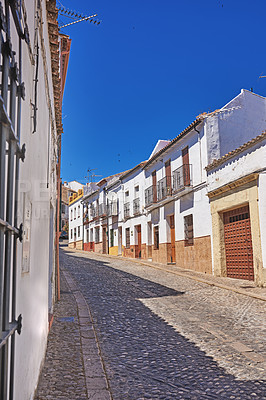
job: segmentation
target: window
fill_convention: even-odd
[[[87,242],[88,244],[90,240],[89,239],[89,229],[86,230],[87,234]]]
[[[95,230],[95,241],[97,244],[100,240],[100,236],[99,227],[96,227]]]
[[[73,239],[73,229],[71,229],[71,239]]]
[[[154,229],[154,249],[157,250],[159,249],[159,226],[155,226]]]
[[[192,246],[194,243],[193,223],[193,215],[191,214],[189,215],[184,217],[184,230],[185,242],[185,246]]]
[[[76,239],[76,228],[74,228],[74,242]]]
[[[71,209],[71,222],[73,219],[73,209]]]
[[[80,226],[78,226],[78,237],[80,237]]]
[[[110,231],[110,247],[113,247],[114,245],[114,231],[112,228]]]
[[[182,151],[183,169],[183,176],[184,186],[190,186],[190,182],[191,178],[190,177],[189,160],[189,149],[187,145]]]
[[[135,186],[135,198],[139,197],[139,185],[137,186]]]
[[[129,195],[129,191],[128,189],[125,193],[125,195],[126,201],[128,199]]]
[[[90,242],[93,242],[93,228],[91,228],[90,233]]]
[[[74,209],[74,219],[76,219],[76,206]]]
[[[126,228],[125,230],[126,244],[126,248],[129,248],[130,246],[130,228]]]
[[[80,216],[80,204],[78,207],[78,219]]]
[[[65,213],[66,211],[66,209],[65,204],[62,204],[61,209],[62,213]]]
[[[156,203],[157,201],[157,184],[156,171],[153,171],[152,174],[152,179],[153,195],[153,203]]]

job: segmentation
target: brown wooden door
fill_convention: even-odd
[[[152,174],[152,178],[153,194],[153,201],[154,203],[157,202],[157,186],[156,171],[153,171]]]
[[[224,213],[224,234],[226,258],[227,276],[229,277],[250,280],[254,280],[253,254],[249,208],[249,206],[245,206],[240,208]]]
[[[190,178],[189,161],[189,157],[188,146],[182,150],[183,169],[183,182],[184,186],[190,186]]]
[[[107,238],[106,231],[106,227],[103,227],[103,235],[102,246],[103,246],[102,248],[103,254],[107,254]]]
[[[136,227],[137,237],[137,243],[136,247],[135,258],[141,258],[141,225],[137,225]]]
[[[175,263],[176,262],[175,251],[175,228],[174,219],[174,215],[171,215],[170,218],[170,223],[171,241],[171,262]]]

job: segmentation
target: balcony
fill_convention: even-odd
[[[99,207],[91,207],[90,210],[90,214],[91,220],[97,219],[99,216]]]
[[[176,193],[180,191],[185,190],[186,187],[191,187],[192,185],[192,165],[190,164],[185,164],[173,171],[173,193]]]
[[[168,196],[171,196],[172,192],[171,185],[171,176],[167,176],[158,181],[157,186],[157,200],[160,201],[164,199]]]
[[[145,205],[146,207],[150,205],[154,202],[153,187],[154,186],[151,186],[145,190]]]
[[[124,204],[124,218],[129,218],[130,216],[130,202],[128,202]]]
[[[107,214],[107,209],[106,204],[103,203],[99,205],[99,216],[102,217],[106,216]]]
[[[140,214],[140,198],[137,198],[133,200],[133,214],[136,215]]]
[[[113,201],[108,204],[108,214],[109,218],[111,216],[117,216],[118,214],[118,205],[117,200],[115,201]]]

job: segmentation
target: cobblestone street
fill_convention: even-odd
[[[228,290],[167,272],[125,259],[114,258],[93,254],[73,252],[65,248],[61,253],[62,282],[63,288],[61,301],[57,307],[55,319],[49,339],[47,356],[36,399],[106,399],[121,400],[234,399],[266,399],[266,389],[265,372],[266,349],[265,342],[266,332],[265,309],[266,302]],[[96,356],[92,360],[91,353]]]

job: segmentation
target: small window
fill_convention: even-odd
[[[130,246],[130,228],[126,228],[125,230],[126,244],[126,248],[129,248]]]
[[[80,226],[78,226],[78,237],[80,237]]]
[[[73,219],[73,209],[71,209],[71,222]]]
[[[139,186],[135,186],[135,197],[136,199],[139,195]]]
[[[192,246],[194,243],[193,223],[193,215],[191,214],[189,215],[184,217],[184,228],[185,242],[185,246]]]
[[[125,196],[126,198],[129,197],[129,191],[128,189],[125,193]]]
[[[73,239],[73,229],[71,229],[71,239]]]
[[[78,207],[78,219],[80,216],[80,204]]]
[[[159,249],[159,226],[155,226],[154,229],[154,249],[157,250]]]
[[[74,240],[76,240],[76,228],[74,228]]]
[[[76,206],[74,209],[74,219],[76,219]]]

